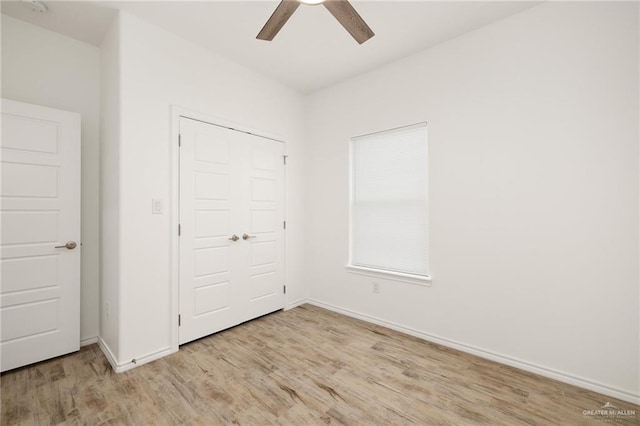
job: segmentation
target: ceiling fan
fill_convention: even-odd
[[[256,39],[271,41],[292,15],[301,3],[309,5],[316,5],[323,4],[328,10],[360,45],[375,35],[371,29],[353,7],[348,0],[282,0],[257,36]]]

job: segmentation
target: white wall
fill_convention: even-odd
[[[81,229],[82,235],[81,287],[81,339],[85,342],[94,340],[98,334],[99,262],[99,113],[99,48],[7,16],[2,14],[1,28],[2,66],[2,97],[39,105],[81,113],[82,119],[81,129],[82,147]]]
[[[577,384],[631,400],[640,398],[639,341],[638,158],[638,3],[579,2],[543,4],[413,56],[308,97],[309,194],[307,208],[306,276],[311,284],[310,297],[315,303],[374,320],[441,342]],[[372,278],[347,273],[344,268],[348,258],[348,143],[349,137],[428,120],[429,144],[431,268],[434,276],[432,288],[381,280],[381,294],[371,294]]]
[[[171,315],[170,274],[170,238],[177,231],[171,227],[169,208],[171,183],[170,176],[171,123],[169,108],[173,105],[215,116],[278,136],[285,140],[290,161],[288,169],[288,197],[292,202],[288,203],[287,269],[288,303],[306,298],[301,276],[302,226],[301,190],[304,186],[301,142],[303,98],[293,91],[256,73],[211,53],[157,27],[124,13],[120,15],[119,99],[120,111],[120,133],[118,167],[103,171],[109,180],[117,173],[120,179],[119,206],[118,279],[109,285],[119,285],[119,349],[110,348],[122,370],[131,367],[131,360],[148,360],[170,351],[172,323],[178,320]],[[151,215],[152,198],[164,199],[167,209],[164,215]],[[102,304],[116,302],[112,300],[103,300]],[[114,253],[104,253],[105,258]]]
[[[115,363],[115,357],[120,348],[120,285],[120,193],[121,189],[120,172],[120,44],[120,22],[117,16],[103,39],[100,49],[100,59],[101,73],[100,77],[101,105],[100,148],[100,199],[101,203],[100,230],[101,251],[100,264],[100,345],[110,358],[110,361]],[[108,307],[105,301],[109,302]]]

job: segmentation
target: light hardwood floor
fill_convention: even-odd
[[[1,379],[1,425],[98,424],[157,425],[195,424],[200,425],[234,424],[247,425],[311,425],[340,424],[359,425],[448,424],[527,425],[534,424],[549,425],[603,424],[603,419],[585,417],[582,410],[597,410],[609,401],[620,409],[636,410],[636,417],[617,420],[619,424],[639,424],[640,407],[450,349],[308,305],[284,312],[278,312],[181,347],[179,352],[125,373],[115,374],[96,345],[85,347],[80,352],[2,374]]]

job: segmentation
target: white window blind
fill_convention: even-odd
[[[429,276],[428,257],[428,217],[427,148],[426,123],[359,137],[352,139],[351,243],[351,266],[423,276]]]

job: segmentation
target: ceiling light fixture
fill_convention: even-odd
[[[299,2],[304,4],[311,5],[318,5],[323,3],[325,1],[323,0],[299,0]]]

